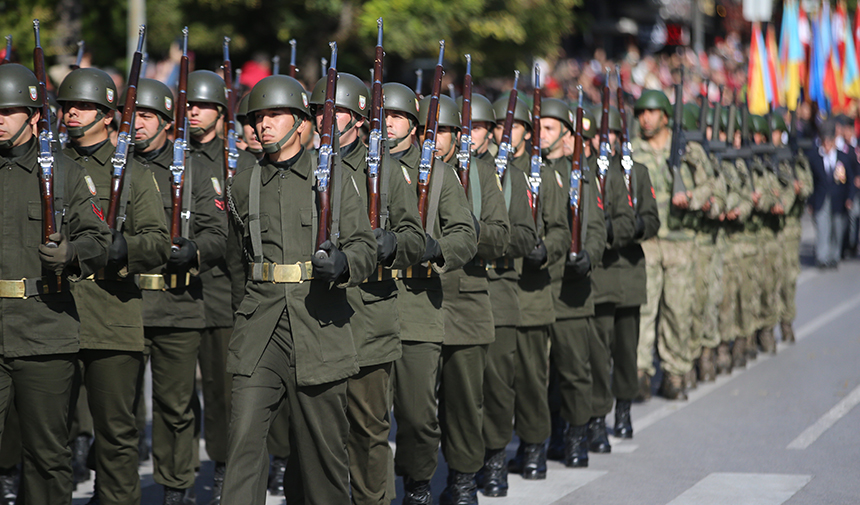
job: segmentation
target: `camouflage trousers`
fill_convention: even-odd
[[[781,249],[781,245],[777,240],[777,235],[769,230],[763,230],[760,235],[761,239],[759,248],[760,258],[758,265],[761,270],[761,302],[760,323],[757,329],[766,328],[773,328],[779,321],[779,300],[783,282],[784,255]]]
[[[668,373],[675,375],[684,375],[692,369],[693,361],[690,350],[690,341],[693,329],[693,304],[695,285],[693,252],[695,248],[694,241],[670,241],[655,238],[642,243],[646,261],[647,291],[647,303],[641,307],[640,337],[637,353],[637,368],[652,376],[656,371],[653,364],[652,357],[655,340],[663,368]]]
[[[700,234],[696,240],[696,248],[693,256],[695,263],[695,296],[693,304],[693,329],[691,341],[691,354],[693,359],[699,358],[702,347],[715,348],[720,344],[719,311],[720,303],[723,297],[723,269],[725,240],[710,234]]]
[[[762,326],[760,318],[761,310],[761,290],[762,282],[761,278],[764,273],[759,263],[761,259],[758,246],[755,241],[748,238],[742,238],[736,242],[734,256],[738,287],[735,300],[736,306],[734,313],[737,332],[734,336],[749,336]]]
[[[796,316],[796,298],[797,280],[801,269],[799,252],[801,241],[801,227],[798,218],[789,218],[784,228],[777,239],[777,243],[781,246],[783,257],[782,284],[779,294],[779,322],[792,323]]]

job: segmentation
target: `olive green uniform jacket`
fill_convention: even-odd
[[[134,282],[134,275],[147,272],[167,262],[170,252],[169,232],[165,221],[161,195],[151,171],[145,168],[132,158],[127,163],[124,177],[130,177],[129,194],[121,196],[128,201],[126,219],[121,230],[128,246],[127,276],[119,280],[103,280],[85,281],[74,285],[72,290],[81,318],[81,349],[103,349],[140,352],[144,351],[144,340],[141,291]],[[86,168],[93,180],[101,201],[101,207],[106,210],[109,204],[112,166],[111,162],[115,149],[109,141],[105,141],[92,155],[83,156],[74,147],[66,148],[65,153]]]
[[[37,142],[32,140],[8,153],[0,154],[0,220],[4,234],[0,242],[0,280],[16,280],[38,278],[44,275],[38,249],[43,240],[42,219],[42,207]],[[38,295],[27,298],[0,298],[0,355],[7,358],[43,355],[76,353],[79,349],[79,321],[78,314],[71,292],[67,289],[59,293]],[[58,178],[64,177],[62,196],[66,211],[62,223],[57,223],[58,228],[76,249],[75,266],[66,269],[70,280],[85,278],[104,266],[107,260],[107,251],[111,241],[110,232],[103,221],[96,190],[85,170],[62,153],[58,153],[55,158],[54,190],[58,190]],[[52,273],[44,278],[49,282],[54,282],[55,278]]]
[[[477,242],[477,256],[461,269],[442,274],[443,303],[445,334],[444,345],[472,345],[489,344],[495,340],[493,313],[490,299],[486,265],[504,255],[510,241],[510,224],[501,185],[493,166],[482,162],[475,162],[470,165],[470,181],[467,198],[473,214],[478,217],[480,230]]]
[[[223,200],[216,192],[206,170],[197,164],[185,167],[187,171],[195,171],[190,177],[185,176],[185,181],[191,184],[184,187],[182,191],[191,191],[189,236],[185,237],[194,242],[197,247],[199,265],[196,273],[206,272],[215,265],[223,263],[226,254],[227,214],[223,209]],[[206,328],[206,321],[204,305],[203,283],[197,275],[192,275],[189,285],[165,291],[143,290],[143,318],[145,327],[162,327],[200,329]],[[168,224],[172,219],[172,175],[170,170],[173,160],[173,143],[169,140],[156,156],[149,161],[139,154],[134,157],[142,165],[152,171],[158,186],[165,189],[161,194],[165,219]],[[164,273],[164,268],[160,267],[148,273],[155,274]]]
[[[401,341],[442,342],[444,338],[444,319],[442,309],[442,284],[438,275],[461,268],[477,254],[477,239],[467,199],[454,168],[440,160],[436,160],[431,174],[430,189],[431,195],[434,181],[438,177],[442,177],[441,194],[434,229],[428,232],[440,245],[443,261],[430,263],[433,273],[429,278],[404,278],[397,281],[398,289],[397,306],[401,323]],[[399,159],[403,177],[417,196],[420,152],[413,144]],[[422,265],[415,265],[411,268],[426,270]]]
[[[200,271],[200,277],[203,287],[206,323],[206,328],[225,328],[233,326],[233,311],[231,307],[231,282],[226,261],[223,256],[213,259],[211,267]],[[205,179],[217,195],[222,210],[226,212],[224,189],[226,185],[224,178],[224,140],[217,138],[205,144],[189,141],[189,150],[186,164],[194,170],[194,176]],[[256,157],[240,149],[237,165],[237,173],[252,168],[257,162]]]
[[[253,373],[274,331],[283,316],[289,317],[298,386],[318,385],[347,378],[359,370],[349,319],[354,313],[347,300],[345,287],[359,285],[376,267],[376,243],[355,181],[349,173],[344,172],[341,182],[340,233],[337,246],[347,257],[349,277],[343,284],[335,285],[317,279],[298,283],[280,283],[245,281],[245,295],[239,306],[227,357],[227,372],[247,376]],[[282,170],[272,165],[266,157],[261,163],[260,223],[263,262],[287,265],[310,261],[315,249],[315,215],[316,201],[314,173],[317,152],[302,151],[290,168]],[[242,263],[247,269],[252,258],[249,224],[249,194],[252,170],[246,170],[234,176],[230,189],[230,236],[228,240],[228,263]]]
[[[647,301],[645,258],[641,243],[655,236],[660,228],[660,221],[653,189],[647,167],[639,163],[634,162],[631,174],[631,186],[633,190],[634,197],[633,201],[635,214],[642,218],[643,226],[639,236],[634,236],[634,241],[618,250],[622,293],[622,300],[619,307],[632,307],[644,305]]]
[[[373,273],[368,281],[354,287],[347,288],[347,298],[355,313],[351,320],[351,324],[360,367],[370,366],[395,360],[401,356],[400,325],[396,304],[397,288],[394,278],[374,281],[373,277],[378,273]],[[426,246],[426,240],[418,213],[416,192],[410,191],[397,161],[387,156],[380,166],[380,188],[382,188],[382,179],[388,177],[387,205],[389,217],[383,228],[394,233],[397,240],[396,252],[391,264],[377,267],[387,270],[406,268],[418,262],[423,254]],[[367,170],[367,147],[357,140],[356,145],[344,156],[342,166],[354,177],[366,213],[368,203]]]

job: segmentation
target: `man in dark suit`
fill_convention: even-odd
[[[836,148],[835,135],[835,124],[831,119],[823,125],[820,131],[820,149],[807,152],[813,174],[814,188],[811,204],[816,230],[816,263],[819,268],[835,268],[840,258],[843,239],[847,223],[847,213],[852,207],[855,189],[853,184],[854,172],[854,164],[848,154],[841,152]]]

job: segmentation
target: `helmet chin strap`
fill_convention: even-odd
[[[98,107],[96,118],[90,123],[84,126],[76,127],[67,127],[68,134],[74,138],[79,138],[85,135],[91,128],[104,119],[106,115],[102,109]]]
[[[350,120],[340,132],[338,137],[342,139],[345,134],[349,131],[358,123],[358,119],[356,118],[356,114],[350,110]]]
[[[35,113],[35,109],[31,109],[31,111],[27,119],[18,131],[8,140],[0,141],[0,149],[7,150],[13,147],[15,142],[30,125],[29,121]]]
[[[397,147],[402,141],[408,138],[411,134],[412,130],[415,126],[411,118],[409,120],[410,125],[407,134],[401,137],[397,137],[386,140],[389,149],[393,149]]]
[[[213,128],[214,128],[217,123],[218,119],[222,118],[223,110],[219,104],[218,109],[219,113],[216,117],[214,121],[204,127],[198,126],[189,128],[189,134],[195,137],[199,137],[203,135],[208,131]]]
[[[135,140],[134,144],[136,149],[142,151],[148,148],[156,137],[162,133],[167,125],[167,121],[160,116],[159,117],[159,125],[157,130],[154,135],[149,138],[141,140]]]
[[[265,143],[261,144],[264,152],[270,154],[279,152],[281,149],[290,139],[294,135],[301,124],[303,122],[297,113],[293,113],[294,125],[287,133],[287,134],[278,141],[274,143],[266,144]]]
[[[563,130],[556,139],[547,147],[541,149],[541,154],[545,156],[552,152],[565,135]]]

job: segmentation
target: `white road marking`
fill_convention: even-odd
[[[860,305],[860,294],[858,294],[817,317],[800,327],[795,333],[796,339],[799,340],[811,335],[813,333],[852,309]]]
[[[844,398],[812,425],[805,430],[794,440],[787,447],[787,449],[793,449],[802,450],[807,448],[844,416],[860,403],[860,385]]]
[[[673,500],[667,505],[722,505],[734,503],[748,505],[779,505],[787,501],[813,479],[811,475],[753,474],[731,473],[712,473]]]

